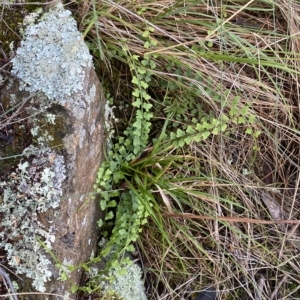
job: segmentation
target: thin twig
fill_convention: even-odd
[[[9,124],[10,124],[10,121],[19,113],[21,109],[25,104],[26,102],[35,96],[36,96],[37,93],[33,93],[22,102],[16,111],[17,112],[15,112],[2,124],[0,124],[0,130]]]
[[[10,290],[11,294],[8,294],[8,295],[13,297],[14,300],[18,300],[18,298],[16,294],[11,281],[8,275],[2,267],[0,267],[0,274],[3,280],[8,286]]]

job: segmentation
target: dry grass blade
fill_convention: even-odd
[[[166,194],[160,187],[161,186],[156,185],[157,188],[159,193],[161,196],[163,201],[168,209],[168,211],[171,215],[172,214],[174,213],[172,207],[171,202],[170,204],[170,200]]]

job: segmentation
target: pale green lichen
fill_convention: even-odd
[[[51,138],[46,129],[48,124],[54,126],[57,119],[56,116],[48,111],[50,105],[45,96],[37,95],[37,97],[32,97],[27,108],[24,108],[30,117],[31,127],[31,135],[42,138],[36,146],[32,145],[23,150],[22,157],[15,167],[15,163],[10,167],[14,169],[8,173],[0,184],[0,190],[2,194],[0,198],[1,203],[0,208],[0,248],[6,249],[6,256],[9,266],[15,268],[16,274],[23,274],[27,277],[32,279],[33,286],[39,291],[45,291],[45,284],[50,278],[52,274],[50,270],[52,263],[47,257],[41,242],[48,248],[51,249],[51,244],[55,241],[54,227],[44,228],[39,221],[38,215],[46,211],[50,208],[56,209],[59,206],[62,193],[62,183],[66,177],[65,172],[64,157],[60,155],[54,150],[49,147],[47,143]],[[39,126],[39,119],[44,120],[44,126]],[[11,101],[16,102],[14,95],[12,95]]]
[[[110,268],[103,275],[103,271],[99,272],[99,269],[96,267],[91,267],[88,274],[92,281],[93,288],[98,287],[99,290],[102,297],[99,299],[115,299],[110,297],[112,295],[116,295],[117,299],[128,300],[147,300],[144,285],[142,279],[142,273],[141,268],[130,259],[129,255],[127,255],[122,259],[117,260],[112,263]],[[110,260],[114,250],[112,249],[109,255],[101,262],[105,264]],[[102,238],[98,244],[101,248],[106,245],[107,241],[105,238]]]
[[[100,285],[104,297],[112,293],[118,295],[121,299],[126,300],[147,300],[145,292],[143,283],[141,279],[142,274],[140,267],[133,263],[127,262],[119,267],[110,269],[107,276],[102,276]]]
[[[39,18],[43,11],[43,9],[41,8],[37,8],[35,11],[25,16],[23,21],[23,25],[26,26],[34,24],[37,19]]]
[[[52,275],[49,269],[50,261],[46,256],[39,240],[43,241],[44,245],[51,249],[51,243],[55,241],[54,230],[52,227],[46,231],[38,219],[38,213],[44,212],[48,209],[58,207],[62,190],[62,183],[66,177],[65,174],[64,157],[58,155],[52,150],[48,148],[39,149],[32,146],[24,150],[24,159],[19,164],[16,170],[8,176],[7,180],[0,182],[0,186],[3,191],[3,197],[0,209],[2,215],[0,225],[1,230],[0,235],[0,248],[5,248],[7,255],[7,259],[10,266],[15,268],[17,274],[24,274],[29,278],[33,279],[33,285],[38,291],[45,292],[45,283]]]
[[[49,100],[55,100],[63,105],[72,94],[82,92],[86,69],[92,66],[92,58],[87,47],[84,42],[80,33],[77,29],[76,21],[71,16],[71,11],[65,10],[62,6],[58,6],[52,11],[43,15],[40,19],[37,24],[29,25],[26,29],[24,34],[25,38],[21,43],[21,47],[17,49],[17,55],[12,61],[13,65],[12,72],[17,76],[22,79],[23,83],[19,88],[30,92],[43,91]],[[85,107],[85,103],[79,96],[72,100],[72,105],[76,105],[80,107]]]

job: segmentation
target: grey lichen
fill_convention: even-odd
[[[114,268],[112,267],[109,271],[108,276],[104,277],[103,275],[101,285],[104,295],[112,293],[112,292],[116,294],[121,298],[125,300],[147,300],[146,293],[145,295],[144,287],[143,283],[141,279],[141,271],[140,267],[133,263],[126,263],[119,268]]]
[[[14,268],[17,274],[23,274],[27,277],[32,279],[33,286],[39,291],[45,291],[45,283],[51,278],[53,263],[47,257],[45,250],[45,246],[50,250],[55,238],[55,229],[51,224],[52,220],[48,220],[50,225],[45,228],[39,220],[43,213],[50,208],[54,209],[59,207],[62,190],[62,185],[66,177],[66,168],[64,162],[64,157],[47,145],[51,138],[46,129],[56,125],[57,120],[57,116],[49,112],[49,101],[45,95],[36,93],[36,96],[28,100],[29,105],[25,109],[30,117],[31,129],[31,134],[34,139],[36,134],[40,136],[36,143],[23,150],[22,157],[17,166],[11,164],[11,169],[5,176],[0,183],[0,248],[6,249],[6,257],[10,266]],[[16,100],[13,94],[10,100],[15,105]],[[44,120],[44,126],[40,126],[39,119]]]
[[[108,263],[112,258],[114,250],[112,249],[108,256],[102,260],[100,265],[95,267],[91,267],[88,274],[91,279],[93,287],[94,288],[97,286],[100,291],[103,300],[106,299],[115,299],[110,297],[112,295],[117,295],[117,299],[128,300],[147,300],[144,285],[142,279],[142,273],[141,269],[138,265],[134,263],[130,257],[129,253],[126,254],[125,257],[121,258],[109,263],[111,267],[103,273],[103,269]],[[103,237],[98,244],[99,247],[102,248],[107,244],[107,240]],[[98,272],[100,268],[101,272]]]
[[[65,171],[64,158],[49,148],[45,148],[39,149],[32,146],[24,150],[24,159],[19,164],[16,170],[8,176],[7,180],[0,182],[0,186],[3,191],[3,198],[0,208],[0,212],[2,216],[0,224],[0,248],[4,248],[7,252],[7,258],[10,265],[15,268],[17,274],[23,274],[33,279],[33,285],[38,291],[45,292],[45,283],[52,275],[49,269],[50,261],[46,256],[41,241],[49,250],[55,238],[54,233],[54,227],[49,230],[45,230],[38,219],[38,214],[44,212],[48,209],[58,207],[62,193],[62,184],[65,178]]]
[[[12,72],[17,76],[22,79],[23,83],[19,88],[30,92],[43,91],[50,100],[56,100],[59,104],[64,104],[71,95],[75,93],[80,93],[83,89],[84,76],[86,75],[85,69],[92,66],[92,59],[80,33],[77,29],[76,22],[71,16],[71,12],[60,6],[54,10],[47,13],[42,16],[37,24],[29,25],[26,29],[24,35],[25,38],[18,49],[16,57],[12,60],[13,64]],[[77,97],[73,99],[72,105],[84,106],[84,102]]]

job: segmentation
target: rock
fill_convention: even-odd
[[[77,266],[88,261],[96,250],[99,233],[97,222],[101,217],[101,212],[97,201],[91,195],[96,174],[101,163],[104,138],[103,126],[104,120],[104,99],[101,86],[93,68],[92,59],[77,29],[75,20],[71,17],[69,12],[60,7],[44,15],[35,25],[31,25],[26,29],[25,38],[13,60],[12,77],[1,90],[1,102],[11,106],[16,105],[15,113],[0,122],[0,131],[4,136],[4,146],[0,150],[0,156],[5,156],[7,126],[14,121],[18,122],[11,129],[15,135],[12,144],[17,144],[18,140],[22,140],[21,145],[25,148],[22,158],[18,157],[18,163],[1,174],[0,191],[2,195],[0,211],[0,248],[5,249],[9,268],[13,268],[17,275],[23,279],[17,282],[21,288],[19,292],[37,291],[61,295],[65,295],[73,284],[79,284],[83,275],[83,269]],[[22,138],[16,134],[20,127],[26,128]],[[44,295],[35,295],[25,299],[44,299]],[[51,299],[62,299],[53,295]],[[20,155],[23,149],[19,146]],[[27,142],[22,139],[25,135]]]

